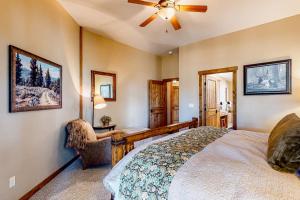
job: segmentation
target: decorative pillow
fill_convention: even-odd
[[[272,168],[279,171],[294,172],[300,167],[300,118],[295,114],[290,114],[286,116],[275,126],[270,135],[268,143],[268,156],[267,154],[268,162]]]
[[[277,136],[282,134],[282,131],[278,131],[281,129],[286,126],[289,121],[294,121],[298,119],[299,119],[297,115],[295,113],[291,113],[293,114],[290,114],[286,116],[278,122],[271,132],[271,133],[268,140],[269,146],[273,143],[276,138],[277,138],[279,137]]]

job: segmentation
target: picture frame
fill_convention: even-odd
[[[9,88],[10,95],[9,104],[9,112],[13,113],[17,112],[36,111],[41,110],[58,109],[62,109],[62,66],[53,62],[31,53],[11,45],[9,47],[9,69],[10,67]]]
[[[112,94],[111,91],[112,85],[110,84],[106,84],[104,85],[100,85],[100,96],[102,96],[104,98],[112,98]]]
[[[292,72],[292,62],[291,58],[286,60],[283,60],[254,64],[244,66],[244,95],[269,95],[288,94],[292,94],[292,80],[291,76]]]

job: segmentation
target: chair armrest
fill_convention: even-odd
[[[105,138],[110,137],[116,132],[120,132],[118,131],[114,130],[116,131],[112,131],[101,133],[96,133],[97,140],[98,140]]]
[[[102,164],[111,164],[111,140],[108,136],[106,139],[103,139],[99,141],[93,141],[87,142],[84,150],[79,150],[79,152],[81,156],[84,168],[84,169],[90,166]]]
[[[95,151],[97,151],[102,148],[106,145],[108,144],[109,146],[111,141],[108,137],[107,139],[102,138],[101,140],[95,141],[90,141],[86,143],[86,147],[85,147],[84,151],[90,152]]]

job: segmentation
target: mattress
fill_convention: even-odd
[[[210,199],[230,200],[235,199],[242,200],[246,199],[257,200],[263,200],[267,199],[278,200],[300,200],[300,181],[295,175],[276,171],[271,168],[266,161],[267,146],[268,134],[245,131],[240,130],[230,132],[221,138],[210,144],[200,152],[191,157],[176,173],[169,188],[168,195],[168,200],[184,200],[189,199],[202,200]],[[151,144],[169,139],[187,132],[183,131],[151,142],[138,147],[132,151],[120,161],[104,179],[104,185],[111,193],[118,197],[120,182],[120,176],[127,163],[131,160],[134,155]]]

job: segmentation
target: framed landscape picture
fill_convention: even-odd
[[[244,95],[257,95],[278,94],[291,94],[292,90],[291,85],[291,70],[292,60],[284,60],[272,62],[249,65],[244,66]]]
[[[10,112],[19,112],[62,108],[62,66],[18,48],[13,46],[9,46],[10,54]]]

